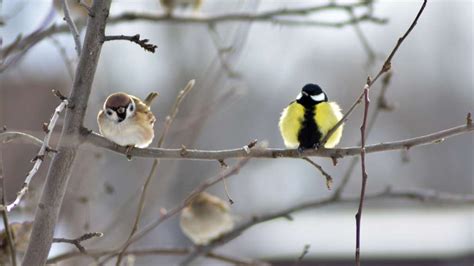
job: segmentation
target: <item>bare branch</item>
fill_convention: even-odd
[[[359,201],[359,197],[353,197],[337,198],[333,196],[297,204],[291,207],[279,211],[252,217],[232,230],[206,246],[194,246],[195,250],[185,259],[185,262],[189,263],[199,256],[209,253],[214,249],[238,237],[245,231],[255,225],[259,224],[279,218],[287,218],[293,213],[309,209],[313,209],[330,205]],[[398,199],[419,200],[426,203],[438,203],[459,205],[460,204],[474,204],[474,195],[470,194],[466,195],[459,195],[446,193],[442,193],[429,190],[407,189],[399,189],[397,190],[389,188],[383,191],[369,195],[365,197],[368,200],[391,198]]]
[[[92,8],[95,16],[89,18],[84,43],[83,50],[88,52],[81,54],[77,68],[69,101],[71,104],[66,112],[64,121],[63,130],[58,145],[58,152],[52,161],[47,176],[40,201],[36,210],[34,223],[30,241],[23,262],[24,265],[42,265],[46,263],[53,237],[54,230],[65,193],[68,181],[79,144],[83,141],[80,132],[84,119],[91,88],[100,54],[105,29],[106,21],[109,11],[111,0],[105,0],[103,1],[94,1]]]
[[[139,149],[135,148],[129,153],[133,156],[140,157],[167,159],[194,160],[224,160],[232,158],[298,158],[315,156],[317,157],[340,158],[348,156],[355,156],[360,154],[360,147],[349,147],[345,148],[326,149],[322,148],[316,150],[306,150],[301,154],[295,149],[256,148],[249,151],[243,148],[224,150],[198,150],[186,148],[185,152],[181,149],[173,149],[155,148]],[[387,151],[407,149],[417,146],[427,145],[435,143],[440,140],[474,131],[474,126],[472,125],[461,125],[456,127],[409,139],[397,141],[380,143],[366,146],[366,153],[382,152]],[[126,154],[126,149],[118,145],[87,129],[83,128],[82,134],[86,142],[95,146],[105,148],[122,154]]]
[[[391,68],[391,61],[399,48],[403,42],[415,26],[425,7],[428,0],[424,0],[423,4],[414,20],[408,29],[403,36],[399,38],[395,46],[383,64],[377,75],[376,75],[374,79],[367,82],[368,88],[369,90],[374,83],[375,83],[382,74],[388,72]],[[364,90],[361,94],[337,124],[330,130],[328,132],[321,142],[321,144],[325,144],[332,135],[348,118],[355,108],[362,100],[364,96]],[[365,85],[364,88],[365,90]]]
[[[192,250],[188,248],[151,248],[147,249],[144,249],[128,251],[123,255],[145,256],[164,255],[185,255],[191,252]],[[99,251],[94,250],[90,250],[87,254],[75,251],[61,254],[52,258],[47,261],[48,264],[53,264],[61,262],[65,260],[87,255],[96,258],[112,254],[113,255],[117,255],[115,251],[111,250]],[[225,262],[231,263],[237,265],[260,265],[264,263],[257,263],[254,261],[231,257],[215,253],[208,253],[206,256],[210,258]]]
[[[307,157],[303,157],[302,159],[308,162],[319,170],[323,176],[324,175],[326,178],[326,185],[329,191],[330,190],[332,189],[333,180],[331,176],[318,164],[313,161]]]
[[[6,210],[1,210],[4,227],[7,243],[7,249],[9,252],[11,260],[11,264],[15,266],[17,265],[16,256],[16,251],[14,239],[10,225],[8,217],[8,214]],[[3,160],[1,146],[0,144],[0,201],[3,207],[5,205],[6,201],[5,184],[5,180],[3,168]]]
[[[137,44],[145,50],[152,53],[155,53],[155,51],[158,46],[153,44],[148,43],[150,39],[140,39],[140,34],[135,34],[137,35],[129,36],[121,35],[105,36],[104,39],[104,43],[105,41],[122,40],[127,40],[129,41]]]
[[[304,246],[303,250],[301,254],[298,258],[293,265],[294,266],[296,266],[300,264],[309,251],[310,247],[310,246],[311,245],[308,244],[304,245]]]
[[[132,229],[124,245],[124,247],[119,254],[117,260],[116,265],[120,265],[121,260],[129,245],[128,244],[131,239],[137,230],[141,218],[142,210],[143,212],[147,191],[151,180],[155,173],[159,163],[159,159],[155,159],[148,175],[142,188],[142,193],[141,193],[137,212]],[[195,80],[190,80],[187,84],[178,94],[176,98],[175,102],[171,108],[170,112],[166,119],[163,131],[158,141],[157,146],[159,148],[162,146],[172,124],[179,111],[179,108],[186,95],[191,91],[195,84]]]
[[[0,133],[0,143],[18,142],[21,143],[32,144],[36,146],[40,147],[43,145],[43,141],[29,134],[21,132],[13,131],[8,131]]]
[[[68,104],[68,100],[65,98],[55,110],[47,126],[47,130],[46,135],[40,149],[38,153],[33,160],[34,162],[33,168],[30,171],[25,179],[24,183],[22,187],[18,193],[16,199],[11,203],[6,206],[2,205],[0,208],[5,208],[9,212],[19,204],[24,196],[27,192],[31,181],[39,169],[47,153],[52,150],[49,146],[49,142],[60,113],[63,111]],[[16,136],[23,136],[23,137],[27,136],[26,134],[20,135],[20,134]],[[8,133],[6,132],[1,134]]]
[[[365,103],[364,108],[363,119],[362,124],[360,128],[361,136],[361,145],[360,154],[362,177],[362,181],[360,197],[358,210],[356,216],[355,215],[356,221],[356,250],[355,254],[356,258],[356,265],[360,266],[360,236],[361,220],[364,200],[367,181],[368,177],[366,169],[365,152],[366,132],[368,112],[369,107],[370,103],[369,94],[369,88],[368,83],[364,91],[364,101]]]
[[[81,44],[80,35],[76,26],[70,15],[67,0],[62,0],[62,3],[64,15],[64,19],[66,22],[73,37],[75,43],[75,47],[77,54],[78,58],[81,54],[82,46]]]
[[[137,241],[146,235],[158,226],[171,217],[177,214],[190,203],[195,196],[204,191],[208,188],[214,185],[223,179],[238,174],[239,170],[249,161],[249,158],[244,158],[236,163],[234,166],[220,173],[216,176],[208,179],[203,182],[194,189],[179,205],[168,211],[162,213],[160,217],[154,221],[144,227],[137,233],[118,250],[125,250],[133,243]],[[116,255],[112,255],[101,262],[104,263]]]
[[[86,249],[82,246],[81,242],[94,238],[98,237],[99,238],[103,236],[103,233],[97,232],[89,232],[91,233],[87,233],[79,237],[74,239],[58,238],[53,238],[53,243],[68,243],[73,245],[82,253],[87,254],[87,253]]]

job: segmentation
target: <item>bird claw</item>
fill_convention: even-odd
[[[131,152],[134,147],[133,145],[130,145],[126,146],[126,152],[125,154],[129,162],[130,161],[132,160],[132,157]]]

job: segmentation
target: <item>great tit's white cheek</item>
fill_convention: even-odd
[[[312,99],[317,102],[320,102],[325,100],[325,96],[324,93],[319,93],[321,94],[313,95],[311,97]]]
[[[302,98],[302,93],[301,92],[297,95],[296,100],[298,100]]]

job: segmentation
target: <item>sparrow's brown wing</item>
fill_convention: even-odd
[[[134,96],[131,96],[131,97],[135,103],[136,107],[136,113],[141,115],[144,116],[145,120],[147,120],[150,124],[154,124],[156,120],[155,116],[153,114],[148,106],[142,101],[138,98]]]

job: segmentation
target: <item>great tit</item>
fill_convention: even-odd
[[[299,93],[295,101],[291,102],[282,112],[279,122],[279,127],[284,143],[287,148],[297,148],[301,152],[306,149],[315,149],[319,148],[321,140],[325,137],[329,130],[333,128],[343,116],[340,108],[338,104],[334,102],[328,102],[328,97],[318,85],[314,84],[307,84],[302,89],[301,93]],[[342,124],[330,137],[324,145],[325,148],[331,148],[338,144],[341,138],[343,129]]]

